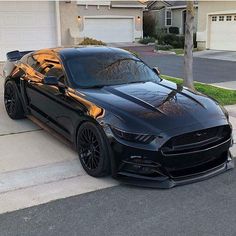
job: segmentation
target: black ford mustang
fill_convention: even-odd
[[[83,167],[88,174],[95,177],[103,176],[110,173],[115,177],[126,182],[135,184],[155,187],[168,188],[205,179],[233,168],[233,163],[229,149],[232,144],[231,132],[232,132],[227,113],[217,102],[206,96],[162,79],[158,75],[157,71],[151,69],[131,53],[120,49],[105,47],[82,47],[80,48],[59,48],[28,52],[13,51],[7,54],[8,60],[4,68],[5,84],[4,100],[7,113],[13,119],[19,119],[28,116],[34,116],[41,122],[45,123],[72,143],[78,152]]]

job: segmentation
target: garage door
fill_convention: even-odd
[[[20,1],[16,2],[8,1],[0,1],[0,61],[5,60],[5,56],[6,52],[17,49],[22,50],[26,50],[39,49],[47,47],[51,47],[56,46],[56,40],[57,36],[56,31],[55,2],[39,1]]]
[[[211,16],[210,33],[210,49],[236,51],[236,15],[214,15],[216,16]]]
[[[108,18],[85,18],[84,23],[84,29],[83,33],[84,37],[89,37],[104,41],[105,42],[132,42],[134,38],[133,35],[133,19]]]

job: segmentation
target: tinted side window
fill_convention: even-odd
[[[51,67],[46,70],[45,69],[45,74],[43,75],[48,76],[53,76],[57,77],[60,82],[64,84],[66,83],[65,78],[65,76],[60,64],[58,65],[50,65],[53,67]]]
[[[37,60],[34,59],[33,54],[30,54],[32,55],[28,56],[27,60],[27,64],[33,68],[36,68],[34,67],[38,64]]]
[[[59,80],[60,82],[65,83],[66,83],[66,80],[62,66],[60,62],[57,57],[53,54],[48,53],[37,53],[29,55],[27,62],[29,66],[31,66],[34,70],[38,72],[44,76],[56,76]]]

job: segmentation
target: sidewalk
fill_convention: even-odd
[[[218,60],[229,61],[236,61],[236,52],[234,51],[229,51],[213,50],[203,50],[205,51],[200,51],[194,52],[194,57],[210,59]]]
[[[231,81],[227,82],[217,83],[213,83],[210,85],[217,86],[228,89],[235,90],[236,90],[236,81]]]

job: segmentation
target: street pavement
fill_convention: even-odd
[[[233,89],[236,87],[236,68],[235,64],[236,58],[236,52],[217,52],[206,51],[202,52],[195,52],[193,62],[193,76],[195,81],[206,83],[215,84],[220,86],[227,87]],[[135,46],[123,48],[125,49],[129,49],[138,53],[140,58],[145,62],[151,67],[159,67],[161,74],[170,76],[174,77],[183,78],[185,73],[183,72],[184,66],[184,57],[163,52],[160,53],[154,52],[154,46]],[[219,59],[222,58],[222,60]]]
[[[219,83],[232,81],[236,81],[236,69],[235,62],[209,59],[201,58],[194,58],[193,63],[193,76],[195,81],[206,83]],[[159,66],[162,74],[171,76],[176,77],[183,78],[184,74],[183,73],[184,63],[183,56],[171,55],[155,55],[142,55],[141,58],[151,67]]]
[[[221,175],[205,181],[168,190],[163,190],[134,187],[122,185],[93,192],[61,200],[11,213],[0,215],[0,236],[65,236],[69,235],[80,236],[95,236],[99,235],[106,236],[133,236],[137,235],[142,236],[205,236],[236,236],[236,172],[230,171]]]

